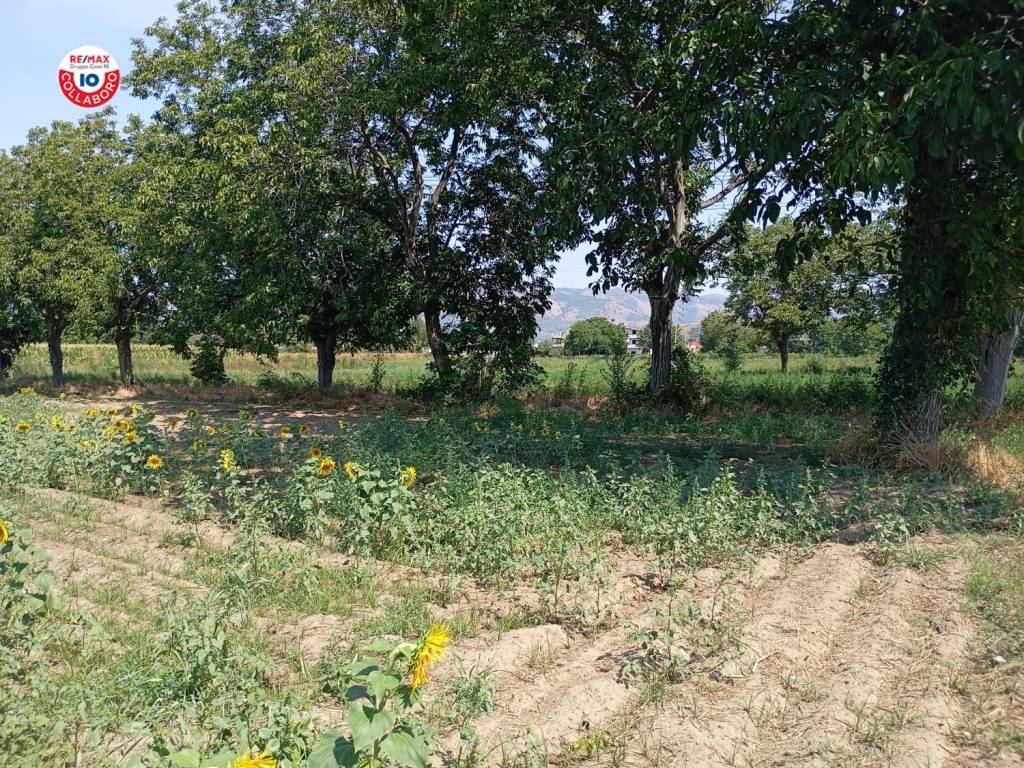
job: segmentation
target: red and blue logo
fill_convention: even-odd
[[[82,46],[71,51],[63,59],[59,69],[58,80],[61,91],[68,100],[82,108],[94,108],[102,106],[109,102],[117,92],[120,84],[120,71],[114,57],[103,49],[95,46]]]

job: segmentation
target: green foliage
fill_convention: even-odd
[[[699,411],[706,399],[709,392],[709,380],[698,357],[684,346],[677,346],[672,353],[672,367],[668,385],[658,393],[658,400],[670,404],[684,413],[691,413]]]
[[[740,323],[733,314],[723,311],[717,311],[708,314],[700,323],[700,339],[703,352],[725,354],[730,350],[738,354],[754,352],[757,347],[757,335],[755,330]]]
[[[624,352],[626,345],[626,332],[624,327],[602,317],[595,317],[573,323],[567,334],[564,347],[565,354],[572,355],[607,355]]]
[[[642,396],[642,389],[633,379],[632,372],[636,362],[634,357],[627,353],[623,345],[605,357],[604,375],[609,395],[609,400],[612,407],[620,412],[632,408]]]

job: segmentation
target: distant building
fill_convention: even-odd
[[[556,348],[563,348],[565,344],[566,339],[566,335],[562,333],[552,334],[551,341],[551,345]]]

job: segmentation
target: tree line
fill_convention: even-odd
[[[444,391],[484,394],[516,390],[537,374],[530,354],[538,314],[548,308],[551,275],[559,254],[589,241],[587,260],[596,291],[620,285],[650,300],[650,394],[657,396],[672,375],[672,309],[723,268],[741,279],[733,312],[764,328],[785,362],[791,332],[810,308],[808,286],[837,273],[822,243],[886,231],[862,252],[887,283],[893,321],[878,373],[880,435],[934,440],[940,431],[943,388],[980,370],[1003,371],[1019,325],[1024,273],[1022,218],[1024,19],[1019,0],[914,2],[877,0],[722,0],[712,3],[683,0],[517,0],[307,0],[184,0],[175,20],[158,19],[135,44],[129,88],[160,103],[152,119],[117,122],[109,111],[31,131],[24,145],[0,156],[0,306],[4,360],[27,341],[46,338],[56,386],[63,381],[61,340],[69,323],[88,323],[117,343],[121,378],[132,381],[131,341],[140,331],[190,357],[195,374],[210,382],[221,379],[227,349],[272,356],[279,344],[298,341],[316,346],[320,388],[330,388],[337,353],[406,344],[414,318],[422,317],[434,378]],[[847,285],[847,315],[872,298],[869,284]],[[847,264],[849,276],[864,276],[864,264]]]

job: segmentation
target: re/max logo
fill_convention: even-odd
[[[108,54],[101,55],[97,54],[80,54],[69,56],[69,62],[72,64],[110,64],[110,55]]]

